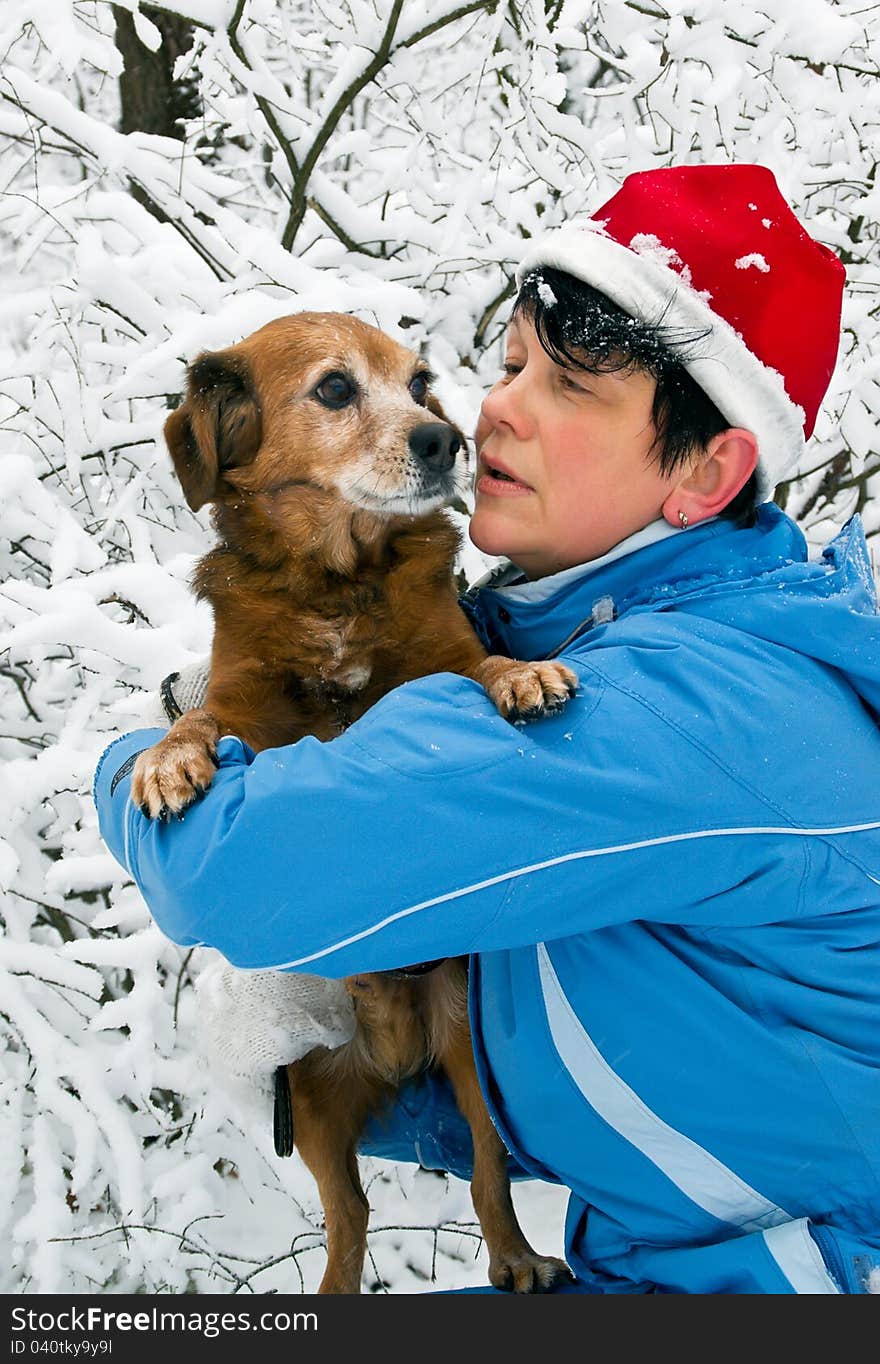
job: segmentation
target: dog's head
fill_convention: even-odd
[[[357,509],[382,515],[421,515],[450,502],[460,488],[467,451],[465,437],[446,418],[430,387],[433,376],[424,360],[380,330],[346,314],[305,312],[275,320],[228,349],[202,354],[188,367],[185,400],[165,421],[165,438],[184,494],[191,509],[244,492],[274,497],[306,487],[338,496]]]

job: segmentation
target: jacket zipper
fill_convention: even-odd
[[[808,1223],[807,1234],[812,1236],[817,1245],[828,1272],[842,1293],[850,1291],[848,1277],[845,1264],[833,1236],[822,1227],[813,1225]]]

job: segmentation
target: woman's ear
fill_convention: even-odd
[[[665,520],[677,528],[686,525],[695,525],[721,512],[744,486],[756,468],[758,453],[757,440],[752,432],[743,428],[729,428],[715,435],[708,443],[703,453],[681,478],[663,504],[662,513]]]

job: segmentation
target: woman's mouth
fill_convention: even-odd
[[[534,490],[527,484],[518,479],[513,473],[498,465],[483,460],[475,486],[475,492],[498,496],[506,496],[526,494],[530,493]]]

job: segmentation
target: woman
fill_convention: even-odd
[[[768,498],[797,465],[836,361],[844,270],[836,256],[807,236],[763,167],[706,165],[633,174],[588,223],[559,228],[531,247],[521,265],[504,370],[480,411],[473,543],[512,562],[462,602],[490,651],[526,658],[559,657],[579,674],[580,692],[562,714],[514,729],[471,682],[445,673],[397,690],[330,745],[302,741],[279,768],[225,738],[217,777],[204,801],[159,838],[128,800],[127,759],[156,740],[154,730],[123,737],[101,761],[94,789],[104,839],[136,880],[162,930],[180,944],[209,943],[233,963],[334,977],[471,952],[471,1022],[484,1093],[519,1171],[570,1188],[565,1252],[582,1292],[869,1292],[880,1275],[880,812],[873,793],[880,754],[880,623],[863,534],[855,518],[813,564],[800,531]],[[389,1147],[376,1129],[364,1149],[400,1155],[409,1139],[422,1160],[467,1173],[436,1084],[403,1099]],[[254,911],[244,926],[234,909],[246,896]]]

